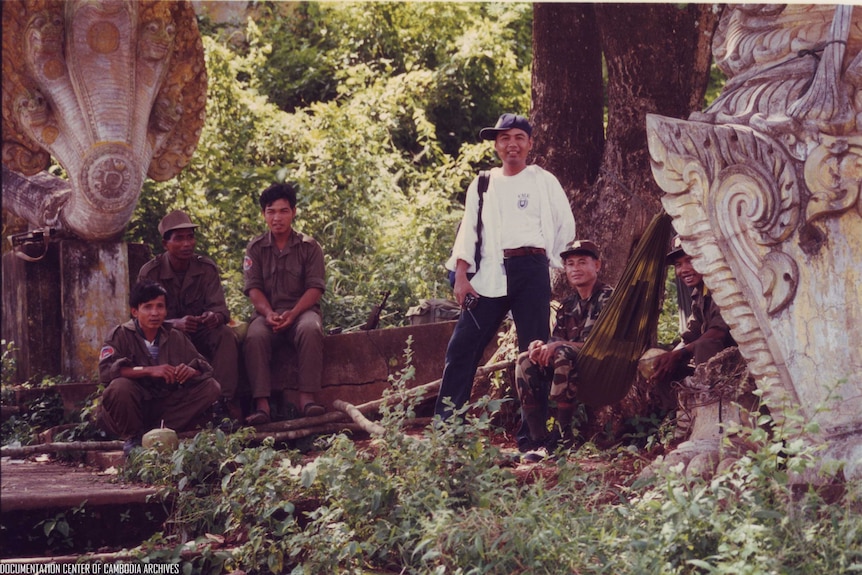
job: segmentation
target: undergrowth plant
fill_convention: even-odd
[[[643,457],[631,446],[601,451],[590,444],[551,464],[552,475],[517,476],[511,461],[489,440],[501,402],[493,399],[457,411],[451,421],[436,420],[419,434],[407,432],[419,395],[407,385],[414,373],[409,364],[392,381],[378,422],[385,430],[362,449],[345,433],[318,440],[319,455],[312,460],[268,441],[252,447],[249,435],[226,436],[217,430],[203,432],[170,456],[144,451],[132,456],[125,477],[161,484],[175,493],[175,504],[167,529],[139,549],[142,561],[182,561],[187,572],[216,573],[238,569],[251,573],[316,573],[509,574],[609,573],[620,574],[694,574],[849,573],[862,571],[862,489],[858,480],[838,483],[825,490],[798,480],[818,462],[818,451],[797,437],[807,424],[788,416],[779,423],[760,413],[757,427],[731,430],[749,448],[738,460],[707,480],[686,477],[673,468],[660,471],[652,480],[635,481]]]

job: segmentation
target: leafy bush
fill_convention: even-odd
[[[57,425],[67,422],[61,396],[55,391],[54,386],[65,381],[63,377],[44,377],[39,383],[19,382],[17,376],[15,355],[17,351],[14,342],[2,341],[2,386],[0,386],[0,403],[11,406],[16,403],[16,388],[38,389],[42,392],[37,394],[24,405],[20,406],[24,410],[5,419],[0,428],[0,437],[3,445],[28,445],[36,442],[39,433]]]
[[[387,394],[397,401],[382,409],[383,433],[365,450],[343,434],[318,442],[323,452],[314,460],[300,460],[295,452],[275,450],[271,442],[252,449],[241,439],[203,433],[166,460],[154,459],[131,475],[170,486],[186,499],[182,507],[178,504],[171,524],[184,542],[193,540],[205,552],[194,561],[194,571],[215,573],[224,568],[263,573],[366,573],[370,572],[531,574],[586,573],[842,573],[862,570],[862,484],[857,481],[834,484],[832,489],[800,488],[799,477],[817,461],[817,449],[798,439],[800,419],[786,418],[780,426],[761,415],[757,428],[731,430],[753,448],[732,465],[709,480],[687,478],[667,469],[650,481],[634,481],[644,459],[635,448],[597,451],[589,444],[555,464],[553,476],[533,475],[531,480],[518,479],[505,455],[489,441],[499,400],[461,411],[451,423],[434,422],[419,435],[403,433],[415,413],[413,394],[406,386],[413,372],[408,363]],[[152,539],[142,550],[150,560],[181,555],[167,547],[177,536]],[[231,551],[210,549],[213,539],[232,544]],[[146,458],[168,457],[144,452]]]

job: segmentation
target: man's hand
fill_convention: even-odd
[[[147,376],[164,379],[168,385],[178,384],[182,385],[191,378],[197,375],[198,371],[185,364],[180,364],[176,366],[165,364],[147,367]]]
[[[170,320],[170,322],[173,328],[188,334],[197,332],[201,325],[200,317],[187,315],[183,317]]]
[[[677,365],[682,361],[686,354],[683,347],[663,354],[655,358],[654,371],[648,382],[654,384],[663,380],[676,369]]]
[[[564,345],[572,346],[571,342],[561,340],[552,342],[546,344],[538,340],[530,343],[529,349],[529,357],[532,362],[544,367],[552,363],[555,354],[558,349]]]
[[[455,284],[453,290],[456,300],[461,308],[464,306],[464,301],[468,293],[472,294],[479,298],[479,294],[473,288],[470,282],[464,274],[460,276],[456,274]]]
[[[266,317],[266,323],[272,328],[273,332],[278,333],[288,329],[292,324],[294,320],[291,309],[280,314],[272,310]]]
[[[208,330],[212,330],[220,326],[222,322],[222,319],[220,315],[214,312],[210,311],[206,311],[198,318],[202,326]]]
[[[174,376],[175,382],[180,385],[184,384],[190,379],[194,377],[199,373],[196,369],[192,368],[186,364],[182,363],[175,367]]]
[[[159,364],[161,365],[146,367],[147,375],[151,377],[162,379],[168,384],[171,385],[176,382],[176,368],[173,366],[165,364]]]

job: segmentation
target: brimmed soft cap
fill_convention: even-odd
[[[502,132],[512,129],[520,129],[527,133],[531,138],[532,128],[528,120],[522,116],[509,113],[505,113],[499,117],[498,121],[494,127],[487,127],[480,130],[479,135],[482,140],[495,140],[497,135]]]
[[[596,260],[600,260],[600,250],[596,243],[589,240],[573,240],[560,255],[561,259],[565,260],[568,256],[576,254],[585,254],[591,256]]]
[[[667,264],[673,264],[676,259],[681,256],[686,254],[682,247],[681,237],[677,234],[673,239],[671,245],[671,251],[667,253],[666,258]]]
[[[192,223],[188,215],[184,212],[180,210],[175,210],[165,216],[160,222],[158,226],[158,231],[163,238],[167,232],[178,229],[198,228],[197,224]]]

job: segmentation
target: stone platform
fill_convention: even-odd
[[[157,488],[116,483],[115,476],[89,468],[73,466],[49,461],[24,461],[4,459],[0,464],[0,525],[4,534],[3,541],[0,545],[0,558],[41,557],[64,553],[72,549],[78,552],[93,551],[101,547],[127,547],[136,546],[160,529],[167,515],[166,502],[160,498]]]

